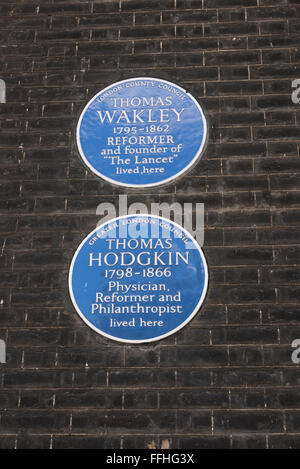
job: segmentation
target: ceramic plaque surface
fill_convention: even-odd
[[[172,181],[183,174],[195,164],[202,154],[205,146],[207,135],[207,123],[200,104],[181,87],[163,80],[151,78],[135,78],[113,84],[99,93],[87,104],[80,117],[77,128],[77,145],[81,156],[85,164],[90,168],[93,173],[111,183],[128,187],[149,187],[167,183]]]

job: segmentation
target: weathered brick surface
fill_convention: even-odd
[[[8,363],[0,366],[0,448],[143,448],[153,441],[158,448],[163,440],[169,440],[172,448],[300,448],[299,367],[291,362],[291,342],[300,337],[299,303],[300,225],[299,105],[291,103],[292,81],[300,78],[300,6],[297,0],[22,0],[0,1],[0,77],[7,82],[7,104],[0,104],[0,187],[1,243],[0,338],[8,342]],[[189,89],[201,102],[210,122],[210,140],[205,156],[190,175],[159,191],[133,195],[130,200],[206,202],[206,251],[211,277],[209,294],[203,310],[187,328],[161,343],[140,347],[122,346],[100,337],[82,323],[70,303],[67,286],[69,262],[80,241],[96,226],[96,205],[124,193],[91,175],[79,160],[74,143],[74,129],[82,106],[99,90],[117,80],[140,75],[165,78]]]

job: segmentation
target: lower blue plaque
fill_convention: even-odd
[[[97,228],[82,242],[73,258],[69,275],[69,288],[72,301],[80,317],[96,332],[116,341],[130,343],[142,343],[160,340],[176,332],[186,325],[198,312],[205,298],[208,285],[208,270],[204,255],[200,247],[188,232],[180,226],[166,219],[151,215],[130,215],[112,220]]]

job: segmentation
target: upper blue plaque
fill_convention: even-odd
[[[80,317],[97,333],[120,342],[133,343],[151,342],[162,339],[176,332],[188,323],[198,312],[206,295],[208,283],[208,272],[205,258],[200,247],[188,232],[178,225],[166,219],[151,215],[128,215],[108,222],[93,231],[82,243],[75,254],[71,265],[69,277],[69,288],[73,303]]]
[[[134,78],[113,84],[96,95],[87,105],[82,113],[78,123],[77,132],[77,143],[80,154],[87,166],[97,175],[113,184],[129,187],[149,187],[167,183],[180,176],[193,166],[202,153],[206,142],[207,132],[207,125],[205,117],[199,103],[181,87],[161,79],[147,78]]]

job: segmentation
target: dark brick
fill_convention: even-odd
[[[205,6],[209,8],[217,7],[218,8],[234,7],[239,6],[241,2],[237,0],[223,0],[225,1],[219,0],[205,0]],[[257,4],[256,0],[243,0],[243,6],[245,7],[249,6],[249,7],[253,6],[257,6]]]
[[[6,412],[1,415],[1,428],[5,431],[9,432],[14,431],[21,431],[25,428],[30,428],[32,433],[42,433],[46,431],[55,431],[64,432],[68,431],[70,416],[64,412],[56,412],[50,413],[47,411],[41,411],[31,410],[29,411],[19,411],[11,412],[13,411]]]
[[[77,390],[79,391],[60,392],[56,393],[55,398],[55,408],[59,409],[86,408],[90,407],[95,408],[122,408],[122,391],[107,392],[105,393],[97,391],[93,391]]]
[[[262,83],[258,81],[252,81],[229,81],[209,83],[207,85],[207,95],[209,96],[224,95],[222,96],[228,95],[232,96],[241,95],[262,95]]]
[[[222,22],[228,22],[245,21],[245,16],[246,12],[245,8],[241,7],[241,8],[228,9],[228,8],[219,10],[219,21]]]
[[[202,411],[192,410],[188,411],[182,412],[178,414],[178,425],[186,434],[189,430],[193,433],[202,434],[211,434],[211,411]]]
[[[299,436],[297,435],[291,435],[293,434],[289,435],[271,436],[269,439],[269,448],[272,449],[278,449],[276,450],[283,449],[285,450],[290,449],[297,449],[299,446]]]
[[[173,0],[160,0],[159,2],[156,0],[123,0],[122,3],[122,9],[126,11],[129,10],[159,10],[172,9],[174,8],[174,4]]]
[[[16,449],[17,445],[17,436],[12,436],[14,435],[8,436],[2,436],[1,434],[0,439],[0,449],[3,450],[9,450]]]
[[[238,65],[254,63],[261,63],[260,54],[255,51],[244,52],[246,51],[235,52],[229,51],[231,52],[209,53],[205,53],[205,61],[206,65]]]
[[[276,328],[264,327],[248,327],[247,328],[239,327],[229,327],[221,329],[215,329],[213,336],[213,344],[222,344],[226,343],[233,344],[272,344],[278,342],[278,331]]]
[[[228,35],[232,36],[237,35],[241,36],[244,35],[254,35],[258,33],[258,25],[255,23],[221,23],[214,25],[210,25],[208,24],[204,26],[204,36],[219,36]]]
[[[51,409],[53,406],[53,400],[54,396],[53,392],[49,391],[42,392],[38,391],[21,391],[20,407],[24,409],[47,409],[45,408]]]
[[[206,450],[225,449],[231,449],[230,441],[230,437],[215,437],[217,436],[206,437],[201,435],[196,437],[191,436],[189,437],[181,437],[179,440],[179,444],[178,448],[181,449],[189,448],[190,449]]]
[[[45,450],[49,450],[51,446],[51,436],[35,435],[29,435],[25,436],[19,436],[18,438],[17,445],[17,449],[19,450],[32,449]]]
[[[116,437],[114,438],[109,438],[96,435],[86,436],[66,435],[64,436],[60,435],[56,435],[53,439],[53,449],[79,449],[84,448],[93,450],[98,449],[117,449],[121,447],[121,440]]]
[[[163,13],[162,18],[163,23],[170,24],[196,23],[204,23],[213,22],[213,23],[217,22],[217,10],[202,10],[193,13],[192,16],[190,12],[179,12]]]
[[[244,432],[245,430],[250,433],[259,433],[266,432],[275,433],[283,431],[283,414],[280,412],[270,412],[256,411],[238,412],[236,411],[223,413],[215,411],[215,429],[216,433],[225,433],[229,431],[232,433]]]
[[[144,26],[143,28],[139,27],[129,28],[125,28],[121,29],[121,38],[139,39],[140,38],[160,38],[173,37],[175,34],[174,28],[167,26]]]
[[[263,450],[267,449],[267,441],[266,437],[262,436],[251,436],[253,435],[242,436],[234,435],[232,441],[232,449],[238,450],[242,450],[248,449],[246,450],[256,449]]]
[[[231,346],[229,350],[229,359],[231,366],[262,366],[264,361],[263,351],[261,347],[257,347],[250,346],[252,347],[238,346]],[[242,404],[240,408],[244,407]]]
[[[179,389],[172,393],[172,395],[168,392],[160,391],[160,407],[164,409],[165,408],[205,408],[209,409],[228,408],[229,406],[229,393],[222,391],[215,391],[211,389],[198,391],[194,390],[190,390],[188,391]]]
[[[255,391],[257,390],[250,391],[233,391],[231,395],[231,402],[232,408],[237,409],[243,408],[252,409],[265,409],[265,396],[262,390]]]
[[[170,367],[174,365],[181,366],[188,366],[189,363],[193,366],[213,366],[218,363],[223,365],[227,364],[227,354],[225,348],[223,347],[205,346],[207,347],[193,347],[177,349],[169,348],[171,349],[164,349],[161,353],[161,359],[166,367],[168,363]]]
[[[193,52],[198,51],[203,54],[203,50],[218,49],[218,40],[214,39],[202,38],[193,39],[185,38],[186,39],[162,40],[163,52]]]

